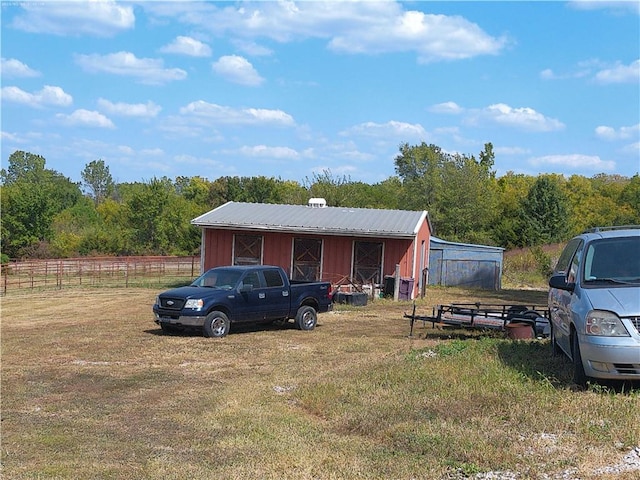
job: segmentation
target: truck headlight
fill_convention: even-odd
[[[185,308],[189,308],[198,310],[202,308],[204,304],[203,300],[201,299],[188,299],[185,304]]]
[[[586,335],[603,336],[630,336],[619,317],[612,312],[601,310],[591,310],[586,317]]]

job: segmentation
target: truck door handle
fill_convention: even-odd
[[[259,293],[258,298],[260,299],[264,299],[266,297],[265,293]]]
[[[286,291],[282,291],[282,296],[285,297],[289,296],[289,292],[285,290]]]

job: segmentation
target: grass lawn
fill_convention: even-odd
[[[624,455],[640,444],[640,390],[596,385],[584,392],[574,387],[567,361],[551,356],[548,340],[508,340],[501,333],[443,329],[417,321],[412,338],[404,315],[413,305],[378,299],[364,307],[337,306],[334,312],[320,315],[316,330],[308,332],[270,326],[235,328],[223,340],[208,339],[196,334],[166,335],[154,324],[151,309],[156,289],[88,288],[2,296],[2,479],[425,479],[470,478],[487,472],[502,472],[503,478],[544,479],[640,478],[640,469],[609,475],[604,467],[622,464]],[[429,314],[433,305],[462,302],[546,304],[546,292],[533,290],[488,292],[433,288],[417,304],[417,314]]]

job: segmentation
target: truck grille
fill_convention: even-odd
[[[184,299],[169,297],[160,297],[160,306],[162,309],[179,311],[183,308],[185,301]]]

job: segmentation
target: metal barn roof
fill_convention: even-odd
[[[262,230],[347,236],[365,236],[389,238],[413,238],[424,221],[430,222],[426,211],[411,211],[340,207],[313,207],[306,205],[286,205],[236,202],[229,202],[192,220],[193,225],[206,228],[251,230]]]
[[[503,252],[505,249],[501,247],[484,245],[463,243],[448,241],[432,236],[430,238],[430,243],[432,248],[437,248],[438,246],[463,249],[480,250],[499,252]]]

